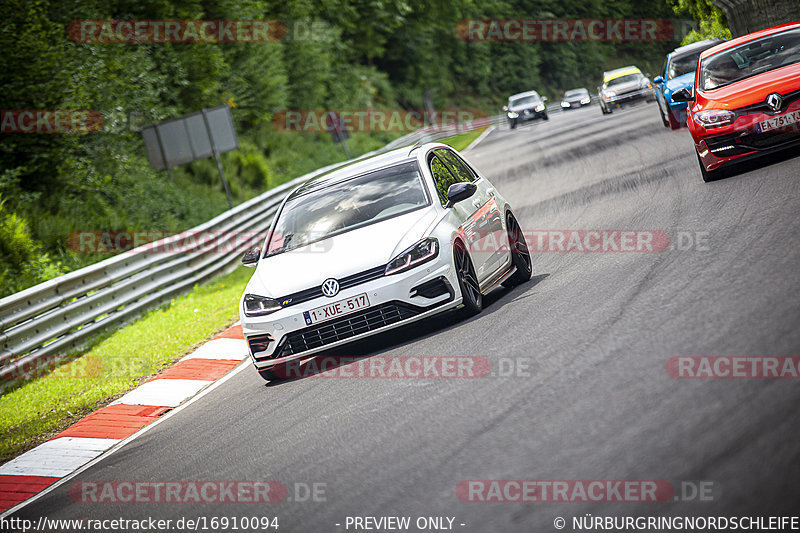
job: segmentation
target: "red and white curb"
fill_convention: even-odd
[[[0,466],[0,513],[17,505],[88,464],[122,441],[131,437],[227,374],[249,355],[240,325],[234,325],[146,383],[131,391],[109,405],[83,418],[52,439]]]

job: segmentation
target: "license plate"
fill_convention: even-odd
[[[800,121],[800,111],[796,111],[794,112],[781,115],[762,121],[757,124],[757,130],[762,133],[794,124]]]
[[[365,308],[370,306],[366,293],[364,293],[342,300],[341,300],[304,312],[304,318],[307,325],[310,325],[337,317]]]

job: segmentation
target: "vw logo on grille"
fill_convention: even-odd
[[[322,283],[321,289],[323,294],[328,297],[333,297],[338,293],[340,289],[337,279],[329,278]]]
[[[780,109],[782,105],[782,96],[776,93],[768,95],[766,102],[769,107],[773,110],[776,111]]]

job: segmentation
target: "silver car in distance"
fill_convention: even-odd
[[[263,378],[272,380],[284,377],[287,362],[391,329],[459,306],[469,316],[482,310],[482,296],[501,284],[508,287],[531,279],[531,258],[520,228],[509,205],[492,184],[449,146],[432,143],[364,159],[312,179],[290,192],[277,212],[263,247],[249,250],[242,263],[257,267],[240,301],[241,323],[252,361]]]

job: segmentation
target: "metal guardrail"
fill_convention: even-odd
[[[473,121],[471,127],[440,127],[435,130],[418,130],[397,139],[381,149],[349,161],[333,164],[295,179],[247,201],[203,224],[177,235],[138,247],[105,260],[34,286],[0,300],[0,380],[13,380],[54,363],[82,346],[90,336],[110,326],[117,326],[187,290],[197,283],[234,268],[241,257],[241,248],[254,245],[264,239],[275,211],[287,192],[304,181],[335,168],[372,155],[419,142],[431,142],[497,122],[501,116]],[[197,242],[181,247],[181,253],[162,253],[156,252],[187,241],[194,234],[213,234],[219,236],[212,244],[216,250],[230,248],[230,252],[203,253],[209,242]]]

